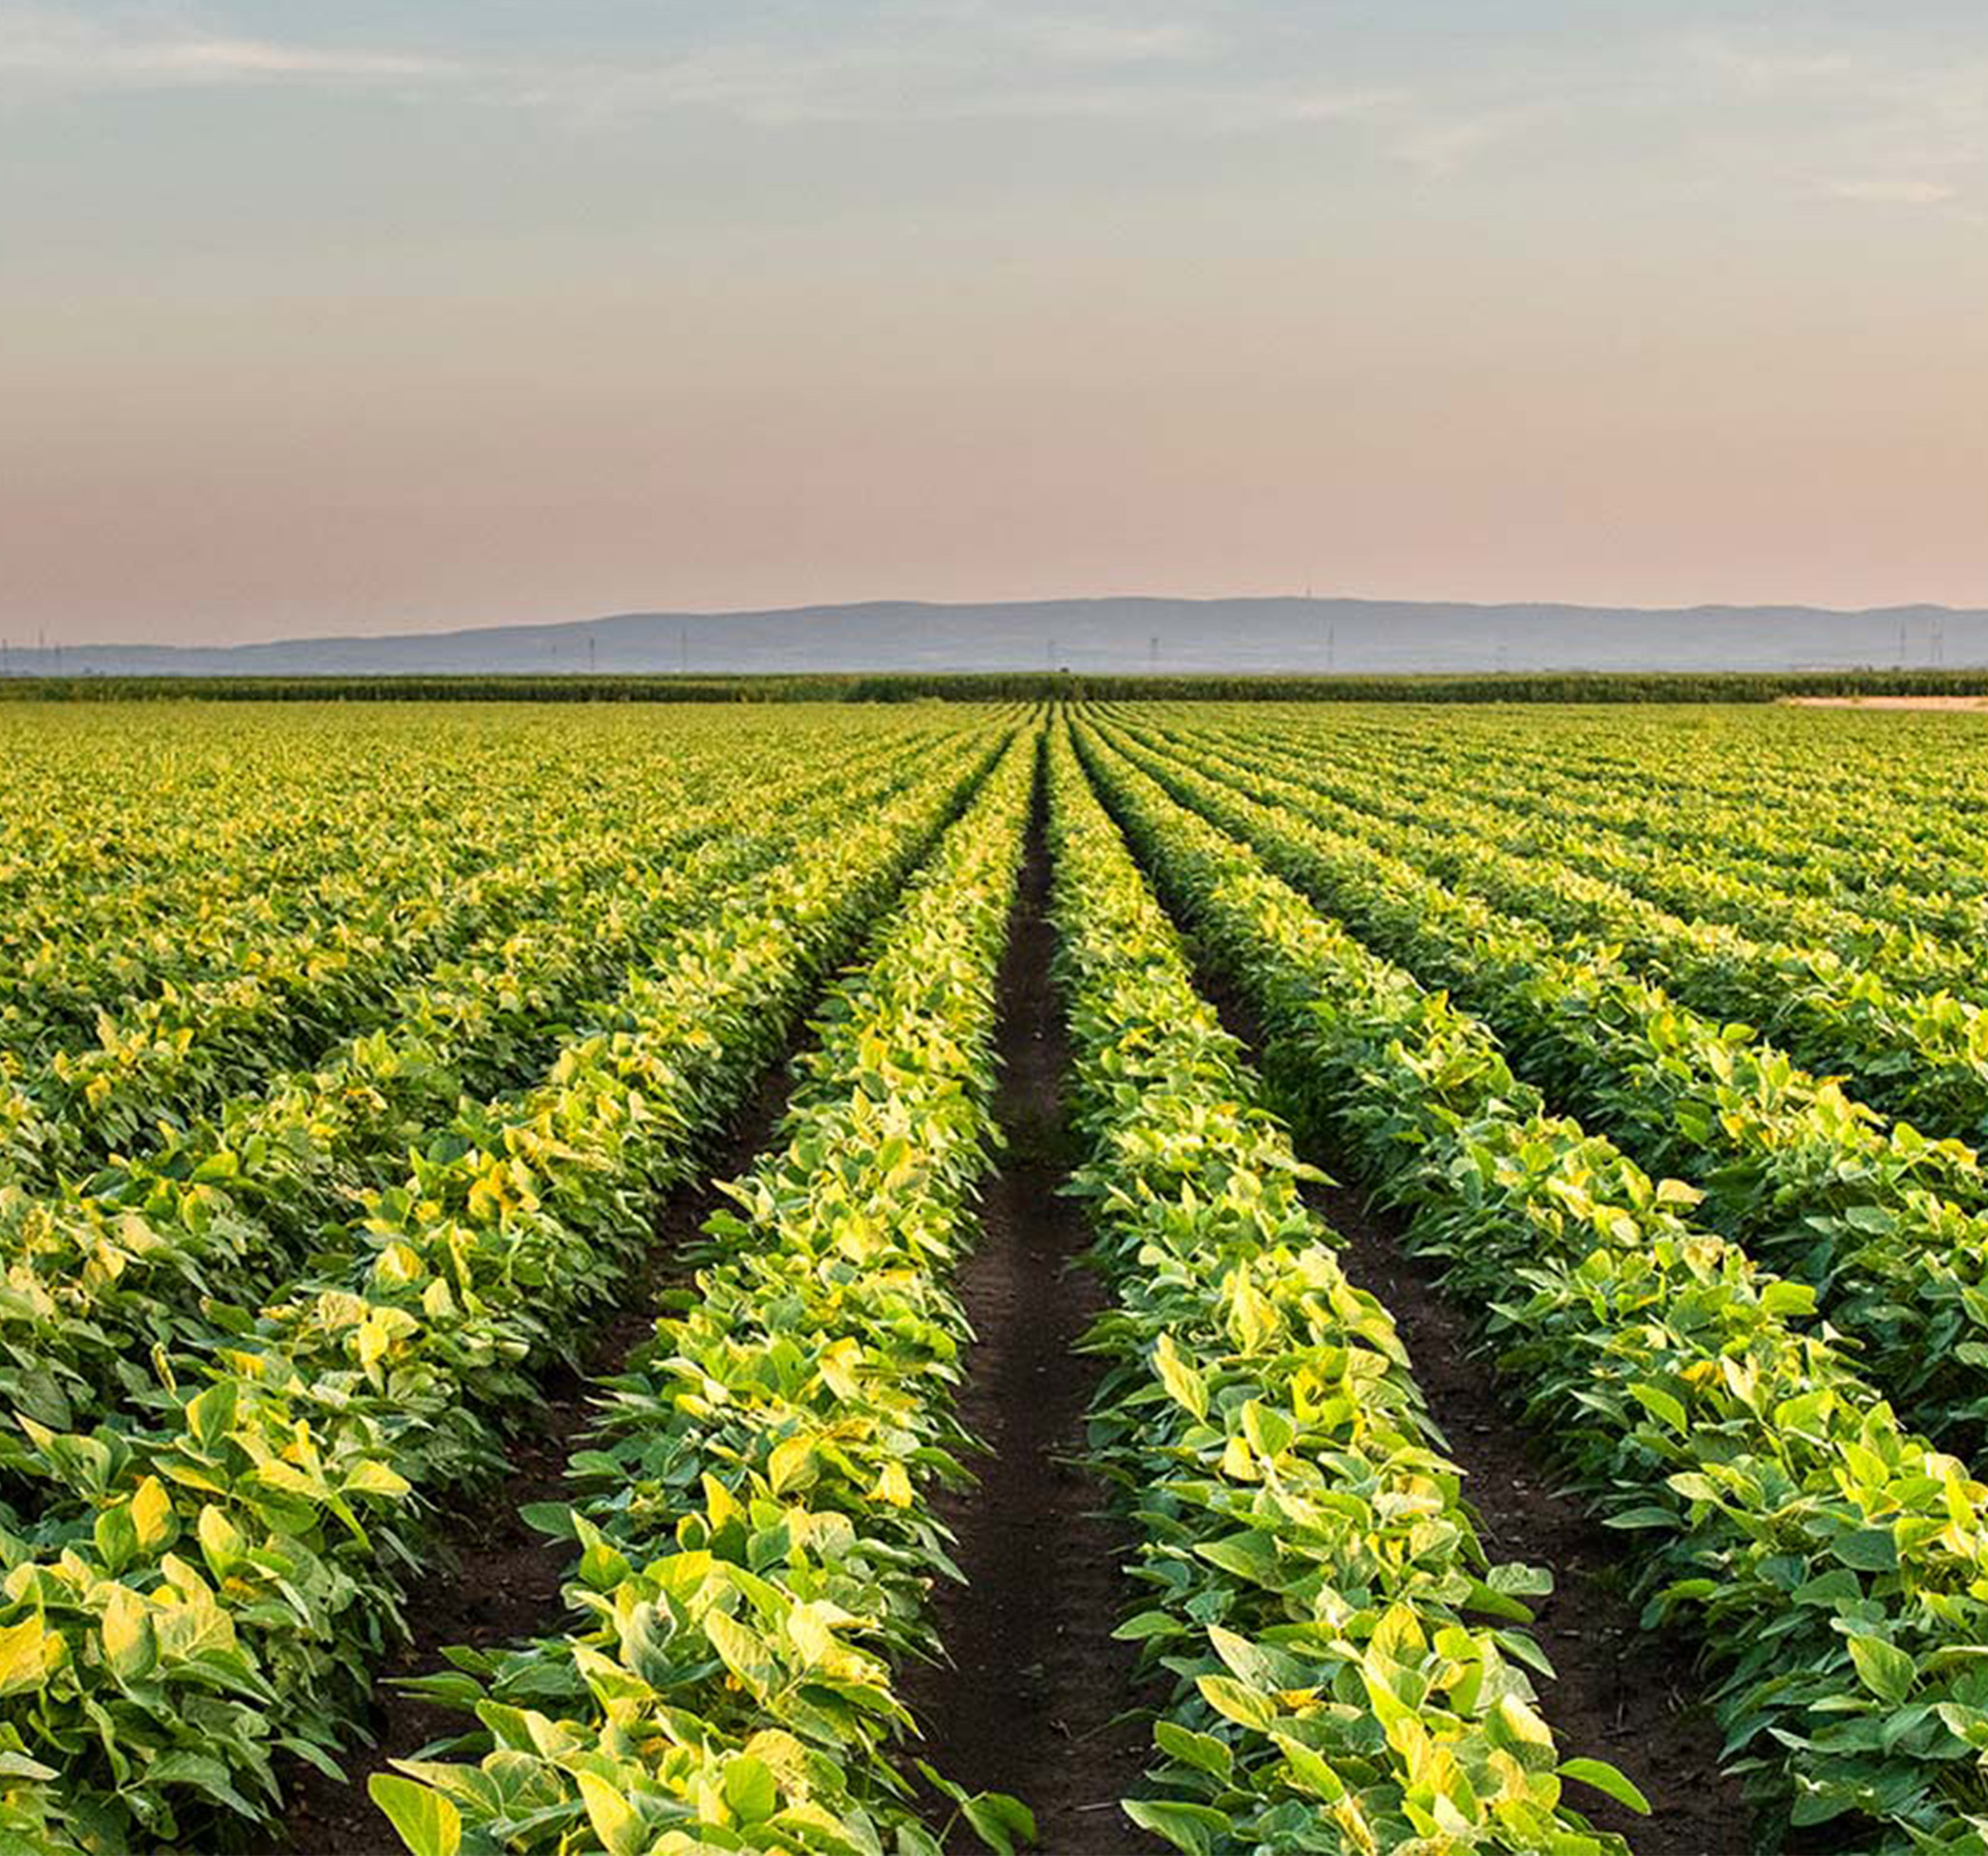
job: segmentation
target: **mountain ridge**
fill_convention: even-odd
[[[958,602],[886,600],[723,611],[631,611],[577,620],[205,646],[121,644],[9,651],[9,675],[427,675],[1013,671],[1063,668],[1096,673],[1240,674],[1599,670],[1783,670],[1988,665],[1988,610],[1919,603],[1853,610],[1795,605],[1598,606],[1570,602],[1403,601],[1355,597],[1102,595],[1024,601]]]

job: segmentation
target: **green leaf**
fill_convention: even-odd
[[[1638,1506],[1605,1518],[1602,1524],[1609,1528],[1626,1530],[1676,1526],[1679,1521],[1679,1513],[1670,1509],[1651,1504]]]
[[[1224,1813],[1210,1807],[1170,1801],[1126,1800],[1121,1807],[1133,1823],[1160,1837],[1189,1856],[1211,1856],[1217,1839],[1233,1835],[1232,1820]]]
[[[1003,1793],[983,1792],[968,1798],[962,1803],[962,1811],[969,1824],[983,1842],[1002,1856],[1011,1856],[1018,1843],[1025,1845],[1035,1842],[1037,1830],[1034,1814],[1015,1798]]]
[[[223,1378],[190,1401],[186,1408],[188,1427],[204,1451],[214,1453],[226,1438],[235,1421],[239,1391],[237,1381]]]
[[[1482,1580],[1471,1578],[1464,1608],[1476,1612],[1522,1624],[1533,1622],[1534,1611],[1519,1600],[1497,1590]]]
[[[1766,1312],[1782,1320],[1804,1318],[1815,1314],[1818,1299],[1815,1288],[1808,1284],[1780,1279],[1769,1283],[1761,1292],[1761,1305]]]
[[[1688,1428],[1685,1407],[1674,1395],[1660,1387],[1648,1383],[1635,1383],[1627,1389],[1651,1413],[1681,1434]]]
[[[1154,1737],[1159,1749],[1181,1762],[1211,1774],[1226,1782],[1234,1767],[1234,1755],[1227,1744],[1214,1736],[1190,1730],[1177,1723],[1162,1720],[1155,1725]]]
[[[1325,1803],[1336,1803],[1345,1795],[1346,1785],[1323,1754],[1287,1734],[1273,1733],[1272,1738],[1290,1764],[1298,1782]]]
[[[1865,1527],[1847,1533],[1831,1543],[1828,1552],[1843,1564],[1858,1570],[1880,1572],[1896,1570],[1898,1562],[1895,1539],[1889,1527]]]
[[[106,1572],[116,1576],[133,1562],[138,1552],[138,1537],[129,1501],[99,1511],[93,1525],[93,1538],[99,1558]]]
[[[536,1532],[560,1540],[575,1539],[570,1504],[558,1501],[541,1501],[522,1505],[518,1511],[519,1519]]]
[[[778,1787],[772,1769],[761,1759],[751,1754],[741,1754],[726,1764],[723,1779],[723,1790],[727,1804],[742,1823],[749,1825],[764,1821],[777,1811],[779,1803]]]
[[[1916,1667],[1912,1655],[1878,1638],[1854,1636],[1849,1638],[1850,1654],[1860,1678],[1868,1689],[1886,1701],[1895,1704],[1902,1703],[1911,1692],[1916,1677]]]
[[[456,1856],[462,1838],[460,1815],[453,1802],[442,1793],[395,1774],[374,1774],[368,1782],[368,1792],[374,1804],[386,1814],[413,1856]]]
[[[1207,1674],[1198,1678],[1198,1690],[1213,1708],[1239,1725],[1259,1732],[1268,1732],[1278,1716],[1276,1708],[1271,1699],[1228,1676]]]
[[[1652,1808],[1646,1796],[1628,1778],[1608,1762],[1591,1757],[1575,1757],[1563,1762],[1557,1769],[1561,1777],[1578,1782],[1601,1792],[1638,1814],[1650,1815]]]
[[[1138,1641],[1159,1637],[1184,1635],[1187,1627],[1168,1613],[1157,1610],[1148,1610],[1129,1618],[1111,1634],[1116,1640]]]

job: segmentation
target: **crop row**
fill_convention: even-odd
[[[1844,1822],[1863,1852],[1988,1850],[1988,1489],[1898,1422],[1829,1340],[1805,1331],[1814,1291],[1757,1269],[1738,1247],[1691,1226],[1680,1213],[1696,1194],[1653,1181],[1608,1142],[1546,1112],[1536,1092],[1512,1076],[1487,1030],[1336,928],[1242,847],[1173,802],[1151,778],[1087,740],[1087,757],[1145,858],[1266,1019],[1279,1081],[1309,1125],[1329,1131],[1409,1215],[1409,1241],[1447,1260],[1450,1283],[1477,1311],[1573,1480],[1634,1548],[1651,1628],[1690,1634],[1708,1669],[1730,1757],[1780,1823]]]
[[[1625,1845],[1590,1829],[1563,1794],[1570,1778],[1640,1805],[1626,1780],[1597,1759],[1562,1759],[1526,1672],[1545,1668],[1522,1596],[1548,1588],[1535,1568],[1490,1564],[1461,1494],[1462,1477],[1436,1442],[1389,1313],[1342,1274],[1330,1232],[1304,1205],[1289,1139],[1259,1108],[1236,1045],[1194,988],[1179,942],[1059,735],[1051,746],[1055,906],[1075,1055],[1076,1116],[1087,1157],[1075,1179],[1097,1228],[1096,1256],[1119,1299],[1088,1343],[1109,1360],[1092,1421],[1092,1443],[1139,1537],[1134,1575],[1146,1605],[1122,1627],[1173,1691],[1156,1727],[1155,1795],[1127,1805],[1135,1820],[1189,1852],[1470,1848],[1599,1854]]]
[[[926,1827],[894,1748],[910,1719],[892,1685],[892,1666],[933,1652],[924,1595],[951,1567],[929,1499],[936,1484],[964,1478],[952,1395],[967,1323],[949,1281],[974,1237],[973,1197],[999,1140],[992,1118],[995,994],[1038,754],[1034,731],[1018,739],[878,938],[870,964],[833,990],[777,1144],[732,1191],[739,1208],[711,1220],[712,1256],[626,1369],[607,1384],[589,1447],[572,1462],[573,1501],[549,1519],[582,1548],[567,1594],[579,1620],[570,1634],[504,1652],[455,1652],[456,1671],[421,1684],[432,1698],[474,1710],[479,1726],[465,1756],[406,1761],[373,1789],[417,1856],[598,1847],[618,1856],[658,1848],[809,1851],[831,1856],[937,1856],[943,1837]],[[1027,1813],[1010,1799],[962,1794],[934,1778],[969,1823],[997,1850],[1033,1832]]]
[[[358,1040],[326,1064],[227,1106],[216,1126],[198,1122],[150,1154],[102,1171],[83,1193],[39,1198],[0,1193],[7,1295],[0,1303],[0,1381],[21,1412],[60,1432],[157,1389],[148,1363],[153,1347],[182,1345],[212,1329],[214,1302],[250,1306],[278,1290],[312,1253],[352,1249],[346,1227],[367,1194],[404,1180],[407,1155],[448,1136],[462,1104],[522,1081],[556,1048],[563,1025],[610,1012],[629,968],[654,955],[671,933],[719,919],[768,865],[857,804],[875,802],[910,780],[921,757],[909,754],[884,779],[846,768],[825,795],[798,778],[772,793],[781,803],[772,829],[730,828],[680,860],[649,866],[630,859],[613,885],[577,884],[568,913],[504,940],[485,961],[446,967],[403,997],[397,1021]],[[21,1440],[0,1439],[0,1466],[20,1463]]]
[[[1847,793],[1821,777],[1843,763],[1846,743],[1832,734],[1823,738],[1824,759],[1801,756],[1788,737],[1754,744],[1740,790],[1714,791],[1704,724],[1696,729],[1670,716],[1668,735],[1639,740],[1633,765],[1616,757],[1585,764],[1570,756],[1568,729],[1538,730],[1503,743],[1452,730],[1383,728],[1367,716],[1327,730],[1293,716],[1273,737],[1278,748],[1372,779],[1385,778],[1400,794],[1441,812],[1457,795],[1484,804],[1500,835],[1540,833],[1634,852],[1654,849],[1699,865],[1728,870],[1762,887],[1951,938],[1978,933],[1988,918],[1981,866],[1988,850],[1966,807],[1944,790],[1957,769],[1951,753],[1912,755],[1903,741],[1854,762],[1855,792]],[[1253,749],[1269,739],[1259,724],[1182,717],[1177,718],[1201,740]],[[1954,834],[1945,855],[1924,842],[1930,811],[1944,805]],[[1881,791],[1885,774],[1904,775],[1903,791]],[[1915,856],[1900,861],[1894,852],[1908,841]],[[1929,809],[1927,784],[1938,779],[1938,796]]]
[[[211,1341],[161,1356],[159,1390],[141,1423],[69,1435],[29,1432],[63,1483],[33,1524],[0,1538],[9,1567],[0,1617],[0,1726],[16,1729],[66,1820],[105,1850],[183,1838],[217,1813],[260,1820],[277,1805],[272,1759],[281,1751],[320,1759],[338,1743],[398,1622],[404,1580],[429,1549],[423,1522],[438,1496],[501,1461],[499,1427],[529,1401],[532,1371],[570,1347],[573,1329],[613,1292],[647,1244],[646,1203],[689,1173],[696,1150],[777,1051],[820,973],[848,948],[979,778],[991,747],[862,817],[853,813],[760,884],[754,906],[670,938],[596,1028],[568,1041],[544,1082],[517,1098],[462,1114],[447,1137],[416,1155],[405,1184],[366,1195],[361,1245],[346,1267],[296,1284],[278,1305],[220,1321]]]
[[[1889,917],[1874,911],[1869,899],[1825,900],[1799,893],[1779,870],[1762,872],[1730,847],[1700,840],[1685,847],[1641,840],[1606,809],[1582,811],[1534,796],[1492,800],[1461,777],[1461,769],[1439,770],[1420,780],[1395,767],[1367,771],[1348,765],[1344,753],[1305,753],[1295,742],[1250,743],[1244,738],[1226,743],[1222,751],[1291,773],[1307,774],[1391,822],[1463,834],[1506,853],[1547,858],[1575,872],[1615,884],[1666,911],[1702,922],[1727,924],[1752,939],[1820,950],[1854,968],[1875,972],[1896,988],[1921,992],[1946,990],[1978,1001],[1983,982],[1966,942],[1988,925],[1982,907],[1940,894],[1914,892],[1895,905]],[[1950,931],[1943,937],[1927,930],[1942,923]]]
[[[375,933],[416,935],[489,873],[529,856],[574,797],[541,768],[505,767],[495,754],[472,754],[464,767],[429,755],[411,766],[404,748],[364,771],[290,738],[271,744],[272,758],[300,757],[295,771],[274,769],[253,753],[209,779],[175,781],[182,754],[197,759],[197,738],[125,768],[69,765],[65,741],[36,743],[52,765],[15,795],[27,810],[12,820],[15,856],[0,855],[0,887],[13,892],[0,928],[0,1048],[33,1060],[92,1046],[101,1024],[171,991],[229,999],[226,982],[262,978],[304,995],[316,979],[329,1005],[362,977],[343,971],[378,958]],[[723,762],[712,748],[682,753],[623,787],[601,783],[593,799],[607,819],[647,795],[703,798]],[[180,800],[171,817],[160,816],[166,794]],[[139,777],[161,793],[134,790]]]
[[[1521,1074],[1624,1143],[1648,1170],[1687,1178],[1706,1194],[1700,1215],[1713,1228],[1818,1290],[1833,1321],[1863,1344],[1870,1374],[1937,1435],[1977,1437],[1988,1411],[1988,1228],[1982,1173],[1973,1151],[1881,1120],[1741,1029],[1709,1022],[1621,967],[1604,945],[1557,943],[1542,929],[1452,891],[1389,853],[1172,764],[1133,755],[1174,797],[1254,848],[1272,868],[1379,951],[1447,990],[1499,1032]]]
[[[1730,841],[1750,856],[1792,866],[1811,846],[1825,866],[1856,889],[1875,880],[1974,898],[1984,893],[1982,803],[1988,789],[1977,732],[1970,721],[1679,710],[1593,713],[1478,710],[1432,728],[1428,711],[1282,709],[1279,735],[1333,758],[1345,741],[1360,745],[1370,771],[1396,764],[1457,768],[1462,791],[1482,788],[1524,804],[1530,793],[1560,803],[1615,807],[1637,796],[1672,806],[1679,824],[1704,823],[1698,840],[1713,846]],[[1268,711],[1237,709],[1223,719],[1260,739]],[[1175,712],[1213,720],[1222,711],[1199,709]],[[1912,851],[1909,862],[1889,857],[1900,847]]]
[[[1446,884],[1487,898],[1500,908],[1539,920],[1558,934],[1602,941],[1682,1001],[1713,1017],[1746,1016],[1798,1061],[1823,1074],[1845,1074],[1871,1106],[1913,1119],[1928,1133],[1974,1141],[1988,1128],[1988,1011],[1948,994],[1904,992],[1821,949],[1753,941],[1729,928],[1680,918],[1609,883],[1492,848],[1465,829],[1444,830],[1401,821],[1390,823],[1390,846]],[[1352,818],[1360,808],[1324,795],[1331,776],[1310,770],[1277,786],[1278,800],[1310,818]],[[1207,755],[1202,765],[1232,784],[1261,779],[1257,766]]]
[[[38,958],[7,970],[16,991],[52,970],[83,989],[90,1041],[28,1036],[19,997],[0,1002],[0,1026],[8,1030],[5,1123],[12,1131],[13,1177],[32,1184],[87,1172],[156,1126],[176,1127],[287,1065],[316,1062],[335,1039],[392,1022],[397,989],[419,981],[433,965],[559,909],[576,888],[611,884],[628,864],[664,861],[690,849],[735,813],[745,788],[715,754],[698,776],[633,785],[610,793],[584,830],[571,826],[574,794],[541,790],[505,827],[512,857],[466,870],[434,848],[478,840],[474,817],[442,831],[424,813],[409,835],[431,848],[421,868],[396,841],[369,846],[363,861],[318,899],[305,927],[258,936],[231,918],[173,926],[174,942],[218,938],[229,950],[224,970],[208,976],[160,979],[137,997],[122,997],[118,983],[77,960],[73,934],[42,945]]]

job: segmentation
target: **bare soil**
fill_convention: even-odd
[[[450,1545],[449,1556],[414,1588],[406,1608],[414,1638],[383,1666],[372,1705],[372,1745],[356,1749],[342,1760],[351,1782],[342,1784],[297,1761],[283,1777],[290,1802],[282,1847],[293,1856],[404,1856],[404,1846],[366,1794],[368,1777],[475,1725],[461,1715],[399,1692],[395,1680],[447,1668],[442,1651],[453,1644],[488,1648],[565,1631],[569,1621],[560,1592],[572,1561],[572,1547],[527,1526],[519,1511],[531,1503],[565,1499],[564,1465],[580,1443],[591,1414],[591,1382],[614,1374],[653,1330],[658,1295],[679,1278],[707,1216],[729,1202],[718,1186],[746,1171],[769,1140],[789,1094],[791,1057],[769,1069],[707,1167],[659,1204],[647,1265],[588,1341],[580,1371],[563,1367],[549,1374],[526,1432],[512,1443],[508,1479],[439,1520],[432,1535]]]
[[[1045,912],[1049,874],[1038,799],[1001,985],[999,1117],[1009,1146],[981,1202],[982,1237],[958,1283],[975,1334],[959,1406],[966,1425],[987,1447],[976,1488],[943,1496],[939,1512],[959,1540],[955,1556],[968,1584],[942,1586],[933,1605],[950,1665],[906,1670],[905,1693],[924,1730],[919,1753],[956,1784],[1019,1795],[1037,1813],[1040,1848],[1060,1856],[1127,1856],[1163,1847],[1128,1823],[1117,1802],[1136,1789],[1151,1735],[1143,1721],[1121,1719],[1135,1706],[1132,1651],[1110,1638],[1128,1599],[1122,1537],[1104,1515],[1105,1490],[1076,1465],[1098,1365],[1072,1348],[1106,1301],[1096,1276],[1071,1264],[1089,1241],[1080,1208],[1057,1193],[1070,1172],[1061,1090],[1069,1066],[1067,1037],[1048,973],[1055,935]]]

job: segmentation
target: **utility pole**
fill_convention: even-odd
[[[1329,622],[1327,632],[1327,670],[1329,675],[1334,673],[1336,652],[1336,625],[1334,622]]]
[[[687,624],[680,627],[680,674],[687,674],[689,653],[688,627]]]
[[[589,671],[591,676],[598,671],[598,640],[595,635],[590,633],[587,640],[588,648]]]

